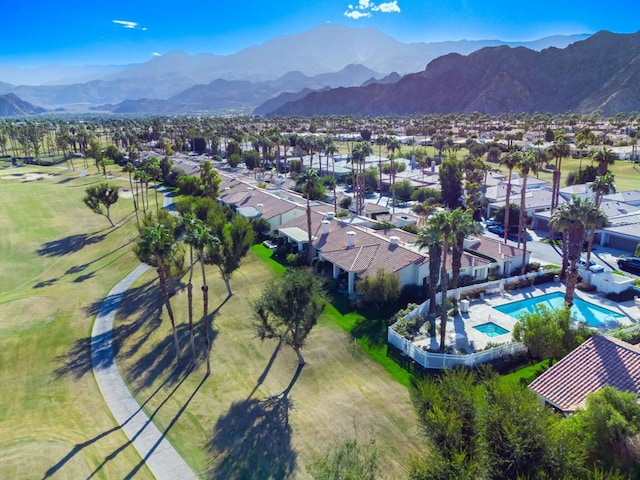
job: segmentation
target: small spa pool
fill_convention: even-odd
[[[492,322],[488,322],[479,325],[473,326],[473,328],[486,335],[490,337],[496,337],[508,333],[510,331]]]
[[[575,297],[571,312],[572,317],[576,320],[592,327],[614,326],[624,315],[592,303],[580,299]],[[564,306],[564,293],[560,292],[556,292],[522,300],[494,307],[493,308],[516,319],[527,313],[533,313],[538,305],[543,305],[551,309],[556,309]]]

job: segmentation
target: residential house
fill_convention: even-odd
[[[586,398],[589,393],[595,392],[606,386],[611,386],[619,390],[634,393],[640,396],[640,348],[609,336],[593,336],[545,372],[530,384],[529,388],[537,394],[546,403],[566,415],[570,414],[585,406]]]

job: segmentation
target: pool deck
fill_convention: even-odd
[[[511,333],[517,320],[493,308],[493,307],[521,300],[558,292],[564,293],[564,284],[552,283],[509,292],[471,301],[469,308],[469,312],[449,319],[447,323],[447,345],[451,345],[457,350],[463,350],[467,352],[484,349],[488,343],[499,344],[507,343],[512,341]],[[640,307],[636,306],[633,300],[621,303],[612,301],[596,293],[587,293],[576,290],[575,296],[585,301],[596,304],[625,316],[617,324],[632,326],[640,323]],[[420,334],[413,343],[419,346],[425,346],[436,351],[439,346],[439,317],[436,321],[436,337],[428,337]],[[492,322],[501,327],[507,329],[508,333],[491,337],[480,332],[473,327],[488,322]],[[604,328],[599,330],[603,333],[608,330]]]

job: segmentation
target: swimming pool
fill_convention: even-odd
[[[490,337],[494,337],[508,333],[510,331],[492,322],[487,322],[482,324],[474,326],[473,328]]]
[[[571,312],[573,318],[592,327],[599,327],[606,326],[613,321],[617,322],[619,319],[624,318],[624,315],[575,297]],[[538,305],[544,305],[551,309],[556,309],[564,306],[564,293],[559,292],[522,300],[494,307],[495,309],[512,317],[517,319],[526,313],[533,313]]]

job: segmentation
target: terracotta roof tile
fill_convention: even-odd
[[[567,413],[572,412],[579,408],[584,406],[587,394],[597,391],[607,385],[612,386],[619,390],[640,393],[640,348],[611,337],[601,336],[594,336],[585,342],[534,381],[530,386],[531,390],[535,392],[557,408]]]

